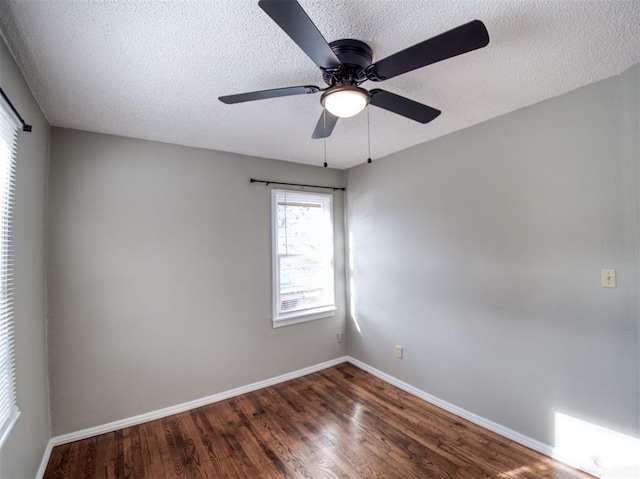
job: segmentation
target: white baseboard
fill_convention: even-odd
[[[553,448],[548,445],[530,438],[482,417],[461,408],[410,385],[370,366],[352,357],[348,357],[348,361],[362,369],[383,380],[436,406],[482,427],[537,451],[548,456],[553,455]]]
[[[48,464],[52,450],[54,445],[52,439],[49,440],[41,461],[40,466],[36,474],[35,479],[42,479],[46,471],[46,468]]]
[[[524,435],[452,404],[425,392],[352,357],[345,356],[339,358],[227,391],[173,406],[93,427],[51,438],[45,451],[36,479],[41,479],[45,472],[53,447],[140,424],[190,410],[227,399],[326,369],[345,362],[349,362],[392,385],[462,418],[545,455],[562,461],[562,458],[556,457],[553,447]],[[568,464],[589,473],[598,475],[597,471],[575,464]]]
[[[575,464],[569,463],[556,456],[554,448],[549,445],[536,440],[489,420],[452,404],[439,398],[425,392],[352,357],[348,356],[347,361],[388,383],[393,385],[442,409],[511,440],[547,456],[553,458],[590,474],[600,477],[598,472],[590,468]]]
[[[115,431],[124,428],[140,424],[207,405],[257,390],[303,376],[347,362],[347,357],[341,357],[335,359],[275,377],[230,390],[202,398],[127,418],[101,425],[66,434],[53,437],[50,442],[53,446],[60,445]]]

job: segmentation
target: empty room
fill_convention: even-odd
[[[0,479],[216,478],[640,479],[640,2],[633,0],[112,0],[0,0]]]

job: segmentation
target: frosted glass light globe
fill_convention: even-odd
[[[349,85],[350,86],[339,86],[334,89],[328,91],[322,96],[321,101],[324,107],[332,114],[337,117],[344,118],[352,117],[359,113],[367,106],[370,95],[366,90],[358,87]]]

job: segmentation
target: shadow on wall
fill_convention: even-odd
[[[640,439],[625,435],[615,431],[563,413],[555,412],[555,438],[554,457],[562,461],[592,472],[600,477],[607,479],[640,479]]]

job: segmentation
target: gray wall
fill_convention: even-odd
[[[334,194],[336,255],[337,316],[277,329],[272,329],[271,269],[270,188],[248,182],[253,177],[310,184],[343,185],[342,171],[53,127],[51,143],[49,257],[49,332],[52,426],[54,436],[75,431],[200,398],[343,356],[346,352],[346,343],[336,344],[336,332],[344,330],[346,313],[344,292],[343,193]]]
[[[637,66],[620,77],[609,79],[348,171],[347,220],[355,262],[353,270],[355,315],[348,323],[349,355],[442,399],[547,444],[554,445],[554,412],[560,412],[632,435],[638,435],[638,362],[639,228],[638,70]],[[600,268],[617,269],[618,289],[603,289],[600,284]],[[395,360],[394,345],[404,345],[405,360]]]
[[[640,187],[640,65],[636,65],[623,76],[624,114],[626,121],[622,122],[621,144],[623,148],[623,153],[627,155],[628,161],[636,167],[636,175],[637,181],[636,188],[638,204],[638,211],[640,211],[640,193],[637,192]],[[636,317],[637,321],[637,328],[636,332],[638,344],[638,393],[637,422],[638,436],[640,436],[640,278],[638,278],[638,290],[637,298],[638,304]],[[635,268],[640,276],[640,218],[638,214],[634,238],[636,242]]]
[[[17,399],[21,414],[0,453],[0,477],[16,479],[34,478],[50,436],[47,379],[46,348],[45,228],[49,127],[4,42],[0,39],[0,85],[28,122],[33,125],[33,133],[20,132],[18,145],[14,226],[15,250],[15,316],[17,392]]]

